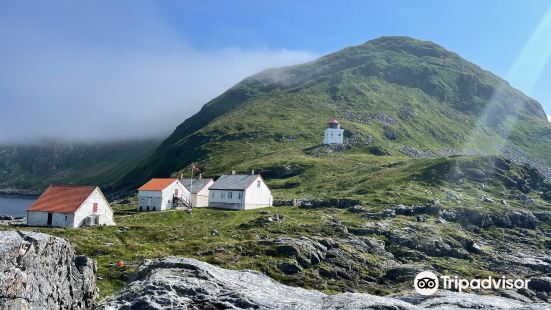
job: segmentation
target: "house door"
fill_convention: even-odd
[[[50,226],[52,225],[53,215],[53,213],[48,213],[47,216],[47,225]]]

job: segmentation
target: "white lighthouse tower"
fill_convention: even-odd
[[[340,123],[336,120],[335,116],[328,124],[329,125],[327,129],[325,129],[324,135],[324,139],[323,144],[343,144],[343,136],[344,130],[340,128]]]

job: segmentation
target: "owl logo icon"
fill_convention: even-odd
[[[415,277],[414,282],[414,287],[417,293],[426,296],[434,294],[438,289],[439,283],[438,278],[433,272],[425,271],[420,273]]]

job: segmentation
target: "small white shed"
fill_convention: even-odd
[[[210,186],[214,183],[213,179],[180,179],[180,181],[191,193],[191,206],[194,208],[208,207],[209,199],[209,190]]]
[[[190,203],[190,193],[177,178],[153,178],[138,189],[138,211],[158,211],[172,209],[178,204],[189,205]]]
[[[99,188],[94,186],[55,185],[51,185],[31,206],[27,211],[27,225],[32,226],[80,227],[82,226],[101,225],[115,225],[113,218],[113,210]]]
[[[253,209],[273,206],[273,198],[270,190],[263,179],[259,174],[243,175],[232,174],[230,175],[223,175],[210,186],[209,191],[209,207],[239,210]]]

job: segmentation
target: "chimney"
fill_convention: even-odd
[[[232,170],[232,173],[230,174],[235,175],[236,174],[235,170]]]
[[[199,174],[199,179],[202,179],[202,173]]]
[[[183,175],[184,174],[180,173],[180,179],[183,179]]]
[[[255,174],[255,170],[253,168],[251,171],[252,176],[253,175]]]

